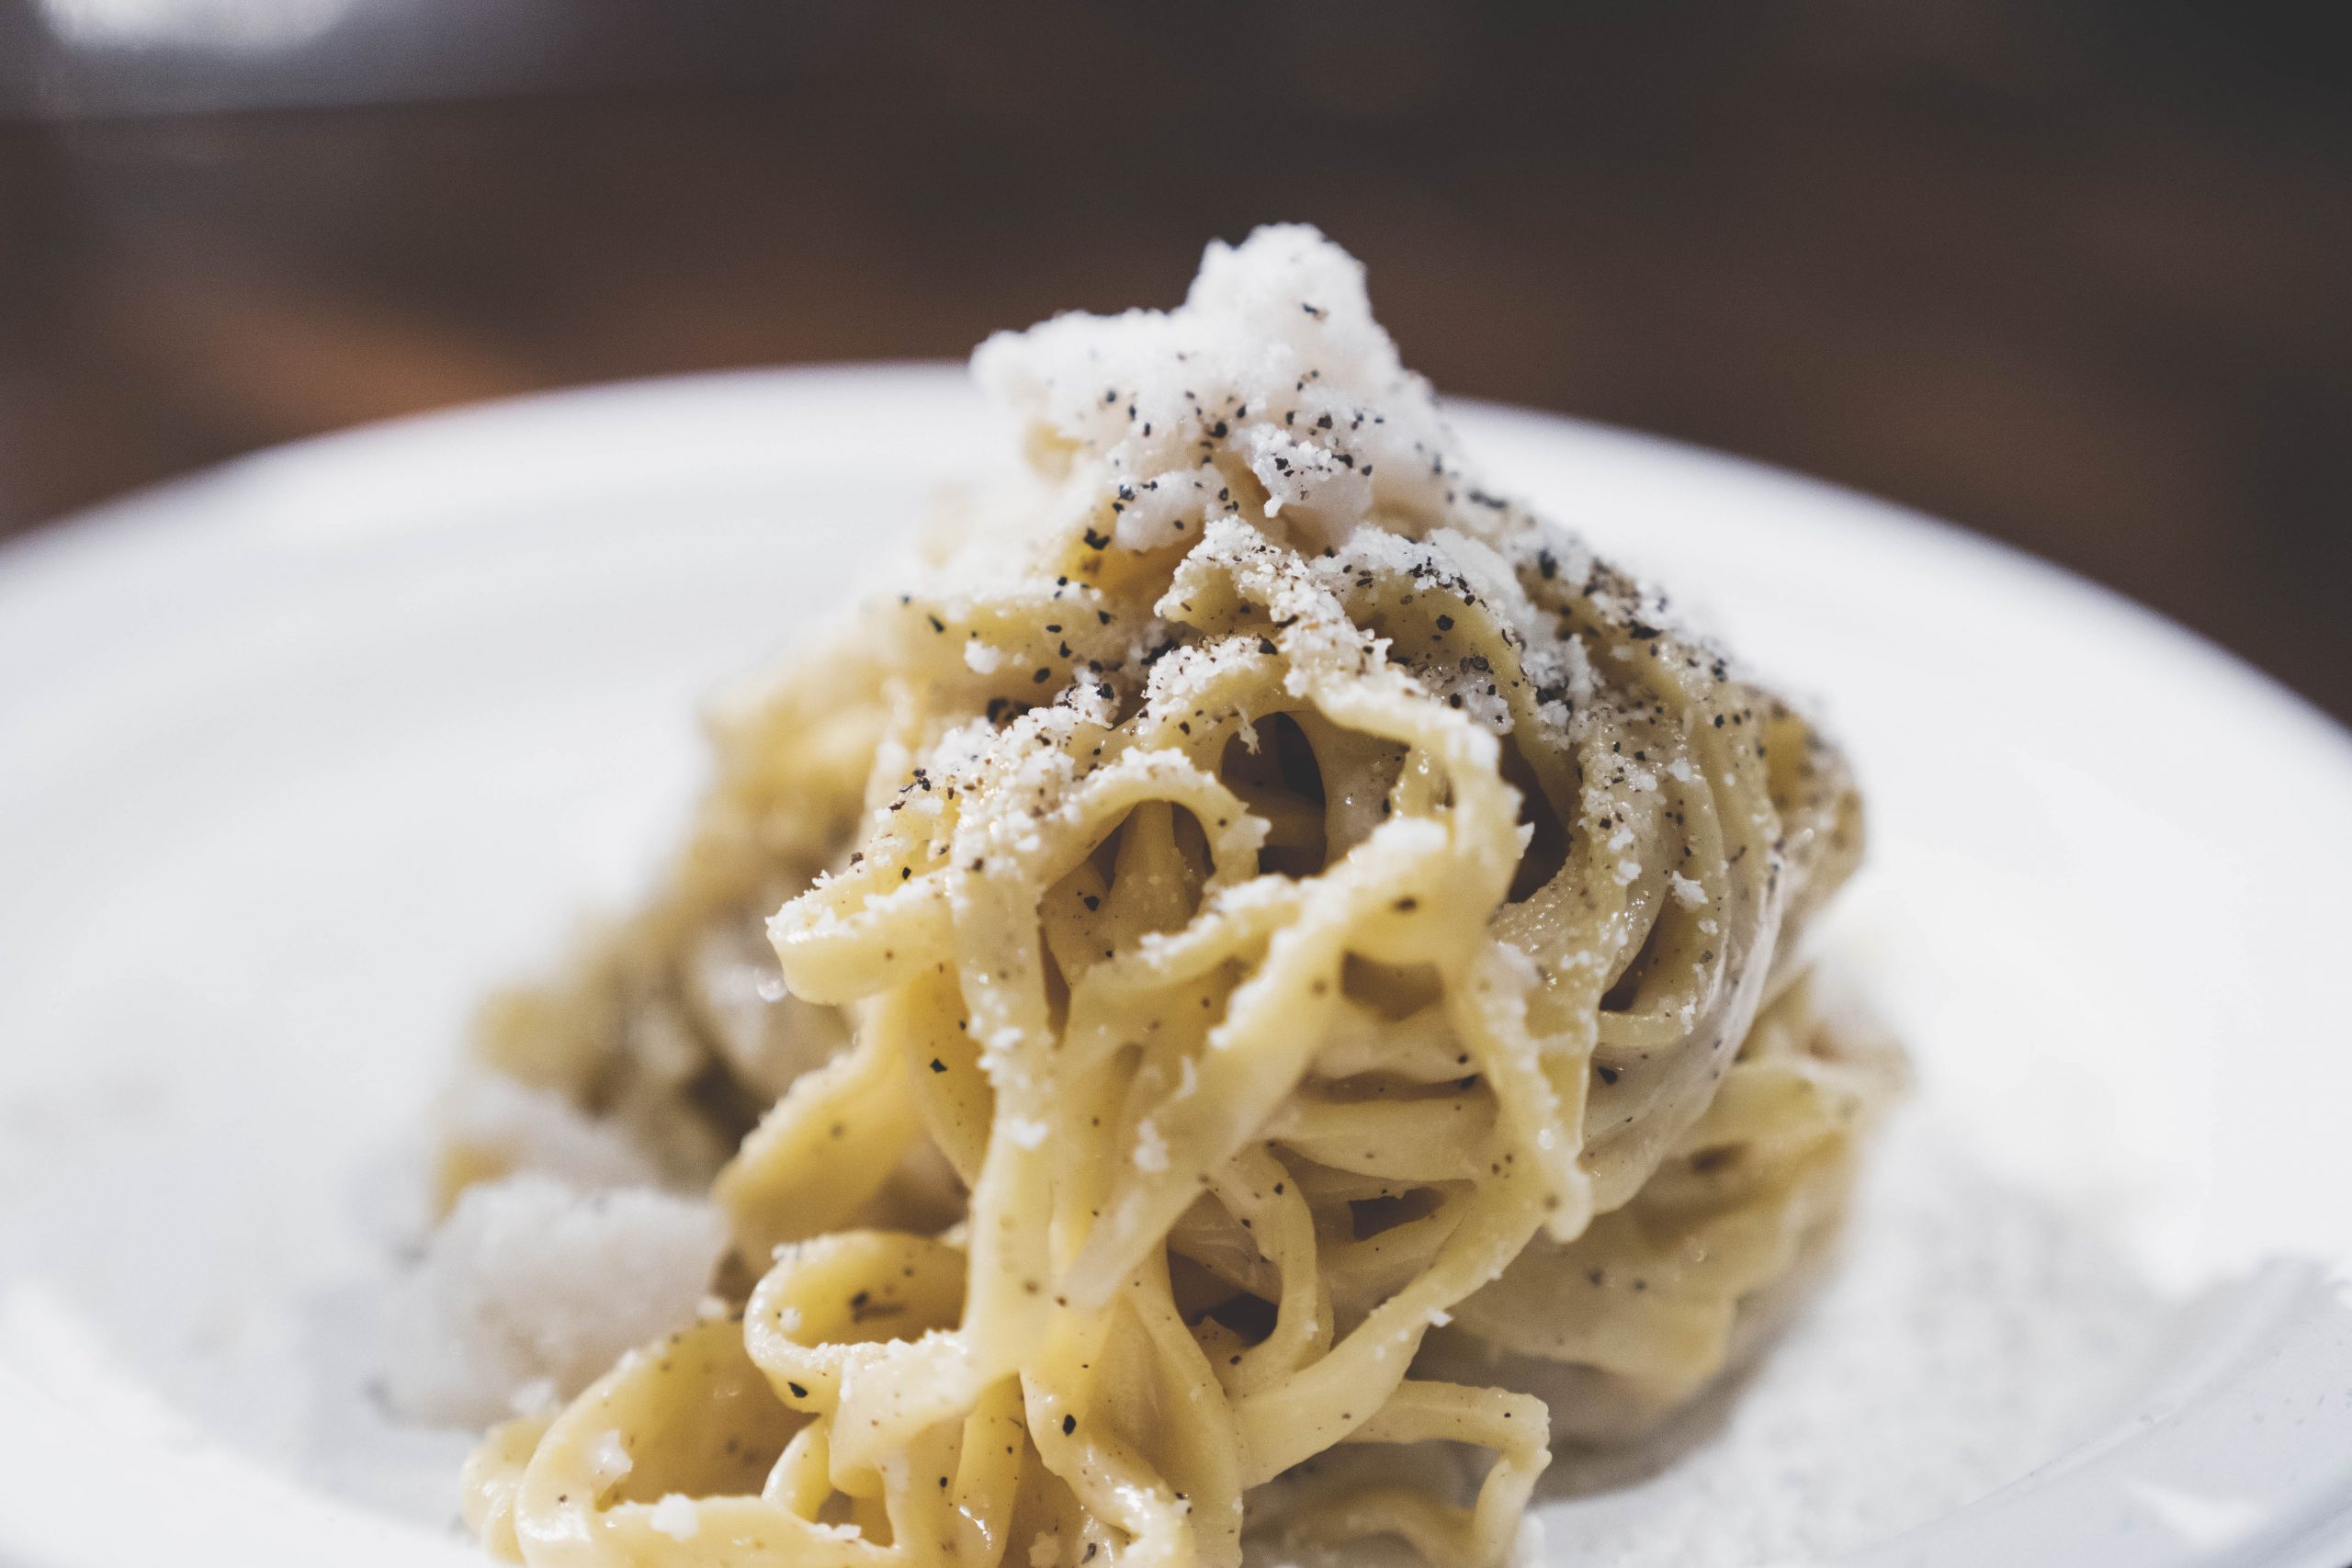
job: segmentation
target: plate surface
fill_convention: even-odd
[[[702,773],[692,714],[712,684],[803,638],[875,582],[944,485],[985,471],[1008,448],[953,370],[926,367],[759,373],[603,389],[413,420],[259,456],[0,549],[0,1562],[42,1568],[480,1562],[449,1525],[459,1438],[389,1422],[370,1397],[372,1303],[413,1233],[423,1118],[482,988],[549,959],[582,912],[620,903],[649,875]],[[1873,1168],[1840,1272],[1742,1391],[1675,1433],[1673,1462],[1563,1455],[1529,1556],[1563,1564],[1739,1562],[1837,1555],[1870,1564],[2340,1564],[2352,1549],[2352,1148],[2341,897],[2352,884],[2352,741],[2301,704],[2188,634],[2054,570],[1878,502],[1729,458],[1542,415],[1457,408],[1473,461],[1676,594],[1761,671],[1811,701],[1854,751],[1872,808],[1873,854],[1822,945],[1917,1053],[1920,1084]]]

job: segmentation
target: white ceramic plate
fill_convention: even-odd
[[[582,911],[627,898],[669,838],[703,767],[690,720],[698,694],[781,647],[877,572],[943,482],[984,468],[1001,448],[955,372],[922,367],[753,374],[601,389],[420,419],[259,456],[0,550],[0,1561],[42,1568],[475,1562],[448,1523],[458,1437],[392,1424],[369,1400],[371,1304],[412,1225],[422,1116],[481,987],[548,957]],[[1745,1390],[1678,1436],[1680,1458],[1649,1475],[1565,1455],[1534,1556],[1565,1564],[1746,1562],[1841,1552],[1868,1564],[2340,1564],[2352,1551],[2352,1138],[2341,890],[2352,885],[2352,743],[2228,657],[2097,589],[1932,523],[1815,483],[1657,441],[1521,412],[1462,409],[1463,434],[1487,471],[1674,589],[1761,668],[1812,696],[1857,756],[1874,810],[1874,857],[1824,944],[1917,1053],[1921,1085],[1873,1171],[1841,1273]]]

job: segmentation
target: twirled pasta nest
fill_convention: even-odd
[[[1234,1564],[1246,1526],[1313,1540],[1393,1532],[1441,1568],[1481,1568],[1506,1556],[1555,1428],[1583,1439],[1620,1433],[1675,1406],[1716,1376],[1843,1202],[1859,1130],[1892,1079],[1884,1054],[1834,1040],[1814,1016],[1795,953],[1804,923],[1856,864],[1860,813],[1843,760],[1792,712],[1572,538],[1470,483],[1423,388],[1356,340],[1352,374],[1311,376],[1314,339],[1266,350],[1291,397],[1208,364],[1125,400],[993,347],[994,380],[1028,420],[1032,480],[1001,502],[1025,528],[987,550],[1015,568],[977,583],[952,568],[735,698],[716,722],[719,776],[666,890],[554,986],[509,997],[492,1010],[481,1055],[488,1066],[554,1089],[619,1128],[678,1180],[705,1179],[726,1217],[728,1306],[624,1359],[554,1416],[503,1427],[475,1461],[473,1521],[492,1544],[537,1564]],[[1272,231],[1233,316],[1297,310],[1374,333],[1351,264],[1299,231]],[[763,919],[788,995],[747,992]],[[1398,1459],[1407,1445],[1440,1443],[1491,1455],[1482,1470]],[[451,1187],[500,1172],[502,1157],[453,1144]]]

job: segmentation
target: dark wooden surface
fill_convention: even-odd
[[[774,55],[665,81],[518,97],[0,126],[0,534],[251,448],[390,414],[583,381],[766,362],[960,354],[986,332],[1056,310],[1174,300],[1205,238],[1293,216],[1317,221],[1372,264],[1375,301],[1413,361],[1447,390],[1555,408],[1731,448],[1894,497],[2038,551],[2122,589],[2245,654],[2340,716],[2352,715],[2352,96],[2332,39],[2286,10],[1977,3],[1444,7],[1383,0],[1354,7],[985,8],[925,16],[839,8]]]

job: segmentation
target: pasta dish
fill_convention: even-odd
[[[588,942],[559,978],[496,999],[449,1113],[441,1175],[450,1212],[406,1303],[397,1396],[427,1415],[502,1416],[467,1472],[466,1517],[492,1551],[542,1568],[1232,1566],[1248,1535],[1305,1544],[1396,1536],[1437,1568],[1504,1562],[1554,1441],[1612,1441],[1684,1404],[1744,1354],[1836,1226],[1862,1133],[1895,1077],[1889,1053],[1825,1026],[1808,993],[1801,936],[1860,855],[1860,803],[1839,752],[1654,594],[1467,469],[1431,396],[1372,319],[1358,265],[1309,229],[1276,228],[1209,253],[1182,308],[1057,320],[980,347],[975,376],[1018,425],[1023,472],[952,513],[906,588],[717,705],[715,779],[657,895]]]

